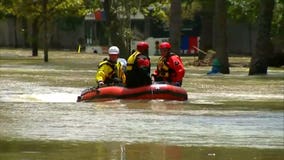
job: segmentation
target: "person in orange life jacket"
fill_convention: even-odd
[[[150,74],[151,68],[150,59],[148,55],[148,52],[149,46],[147,42],[138,42],[137,46],[136,47],[136,51],[131,54],[128,58],[127,62],[126,77],[126,87],[132,88],[141,86],[150,85],[152,82]]]
[[[158,61],[157,66],[157,68],[152,75],[153,81],[158,82],[160,81],[169,83],[170,84],[177,86],[181,86],[182,84],[182,82],[185,72],[184,66],[180,57],[174,53],[171,52],[171,47],[170,43],[166,42],[162,42],[159,47],[160,49],[161,56]]]
[[[118,61],[119,55],[119,48],[116,46],[111,46],[108,51],[109,55],[109,59],[105,59],[101,62],[100,62],[98,66],[98,70],[95,77],[95,78],[99,88],[105,85],[109,86],[114,85],[124,85],[126,80],[126,78],[123,69],[123,65]]]

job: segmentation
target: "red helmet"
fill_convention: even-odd
[[[144,51],[148,50],[149,46],[147,42],[139,42],[137,45],[137,50],[140,51]]]
[[[169,42],[162,42],[159,47],[161,49],[171,49],[171,46]]]

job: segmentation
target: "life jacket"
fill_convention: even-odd
[[[101,62],[98,64],[98,70],[100,68],[105,64],[109,66],[113,69],[114,72],[115,68],[115,64],[111,63],[109,60],[105,60]]]
[[[117,71],[116,64],[113,63],[108,60],[105,60],[101,62],[98,64],[98,69],[105,65],[107,65],[111,67],[112,69],[111,73],[109,75],[105,81],[107,82],[105,83],[112,83],[112,80],[117,77]]]
[[[126,85],[128,88],[132,88],[142,86],[149,85],[152,83],[150,75],[150,58],[144,55],[140,52],[139,51],[135,51],[134,53],[130,55],[127,61],[126,78]]]
[[[127,66],[126,71],[132,71],[134,66],[135,61],[137,56],[141,54],[140,52],[136,51],[132,54],[131,54],[127,60]]]
[[[136,68],[150,68],[150,62],[149,58],[141,54],[141,52],[137,51],[136,51],[131,55],[130,56],[127,61],[127,67],[126,69],[127,71],[131,71],[135,69]],[[140,56],[141,55],[143,56]]]
[[[170,78],[171,74],[175,72],[174,70],[169,67],[168,60],[171,56],[179,56],[173,53],[169,53],[171,54],[165,57],[160,57],[158,62],[157,67],[158,75],[156,76],[162,77],[169,81],[170,81]]]
[[[115,68],[116,76],[121,80],[124,85],[126,80],[125,74],[125,71],[124,66],[121,62],[118,61],[115,65],[116,67]]]

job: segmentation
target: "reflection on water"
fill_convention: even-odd
[[[172,102],[162,103],[158,101],[142,102],[133,102],[110,101],[112,102],[88,103],[51,103],[17,102],[19,103],[6,102],[0,104],[0,159],[4,159],[8,160],[21,158],[34,159],[82,159],[93,157],[104,159],[127,159],[140,160],[173,159],[177,160],[182,159],[190,159],[194,160],[213,159],[218,157],[218,159],[263,159],[263,157],[269,157],[266,159],[280,159],[284,156],[283,149],[283,129],[284,131],[283,113],[272,111],[257,111],[192,109],[189,103],[178,103]],[[136,105],[141,107],[131,108]]]
[[[2,137],[26,139],[47,140],[97,141],[118,141],[130,143],[137,143],[154,142],[182,146],[219,146],[242,147],[273,148],[283,148],[283,132],[284,128],[283,113],[272,111],[252,111],[190,110],[190,104],[186,103],[176,109],[164,109],[168,106],[176,105],[173,103],[165,103],[156,108],[157,102],[151,102],[132,103],[113,101],[114,102],[88,103],[1,103],[0,108],[1,119],[0,127],[5,128],[0,131]],[[146,105],[154,109],[129,109],[133,105]]]
[[[144,143],[128,144],[116,142],[76,142],[54,141],[15,141],[12,143],[8,141],[2,142],[0,140],[0,159],[10,160],[23,159],[40,159],[47,160],[51,159],[53,160],[66,159],[71,160],[88,159],[111,160],[109,159],[120,160],[211,160],[215,159],[222,160],[270,160],[270,159],[277,160],[282,160],[284,155],[281,149],[265,149],[239,148],[211,147],[185,147],[151,143]]]

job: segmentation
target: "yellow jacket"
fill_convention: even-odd
[[[111,83],[113,83],[115,78],[119,79],[124,85],[126,80],[126,79],[122,64],[120,62],[114,63],[107,60],[100,62],[98,66],[98,70],[95,77],[96,82],[102,81],[106,84],[111,85]]]
[[[131,54],[127,60],[127,66],[126,70],[128,71],[132,71],[134,66],[135,61],[137,56],[141,54],[141,52],[137,51],[136,51],[132,54]]]

